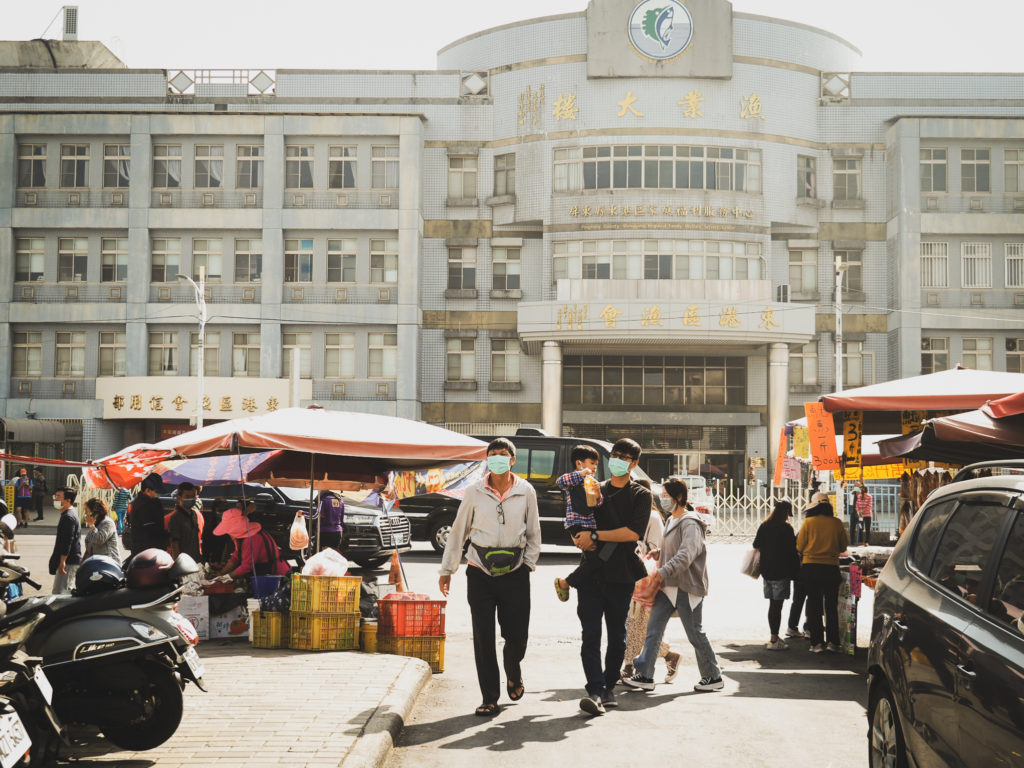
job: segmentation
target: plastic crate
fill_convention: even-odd
[[[306,650],[348,650],[357,649],[359,645],[360,613],[336,613],[332,614],[305,612],[297,612],[293,610],[290,614],[290,648]]]
[[[412,637],[378,636],[378,652],[422,659],[430,665],[432,673],[444,673],[444,657],[445,637]]]
[[[288,647],[289,625],[289,614],[274,612],[255,611],[251,615],[253,637],[252,644],[254,648],[279,648]]]
[[[299,612],[326,613],[353,613],[359,611],[360,586],[362,581],[360,577],[307,576],[299,574],[292,574],[291,610]]]
[[[400,637],[445,636],[445,617],[446,601],[424,600],[397,600],[383,599],[378,601],[379,625],[379,634]]]

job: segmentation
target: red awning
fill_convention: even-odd
[[[979,408],[989,401],[1024,392],[1024,374],[956,368],[951,370],[876,384],[827,395],[821,398],[826,410],[833,413],[840,411],[966,410]]]
[[[987,414],[993,418],[998,419],[1024,414],[1024,391],[1015,394],[988,402],[982,408]]]

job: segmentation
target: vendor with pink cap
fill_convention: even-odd
[[[235,546],[233,553],[218,575],[230,574],[234,578],[256,575],[285,575],[289,570],[288,564],[281,558],[279,548],[269,533],[263,530],[260,523],[250,521],[237,506],[225,511],[219,524],[213,532],[217,535],[228,535],[233,539]]]

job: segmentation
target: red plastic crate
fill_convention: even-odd
[[[378,633],[383,636],[402,637],[445,636],[445,615],[446,601],[424,600],[395,600],[383,599],[378,602]]]

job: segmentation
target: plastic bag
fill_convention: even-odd
[[[290,530],[289,546],[292,550],[299,551],[309,546],[310,540],[306,528],[303,514],[300,510],[296,515]]]
[[[349,566],[349,561],[333,548],[327,548],[309,558],[301,570],[302,575],[331,576],[339,577],[345,576]]]
[[[745,552],[741,567],[741,572],[746,575],[756,580],[760,577],[760,572],[759,568],[760,560],[760,552],[756,549],[752,549]]]
[[[643,557],[641,560],[646,570],[648,575],[635,583],[633,594],[633,600],[649,608],[653,605],[655,594],[651,589],[653,579],[652,578],[657,569],[657,563],[656,559],[649,557]]]

